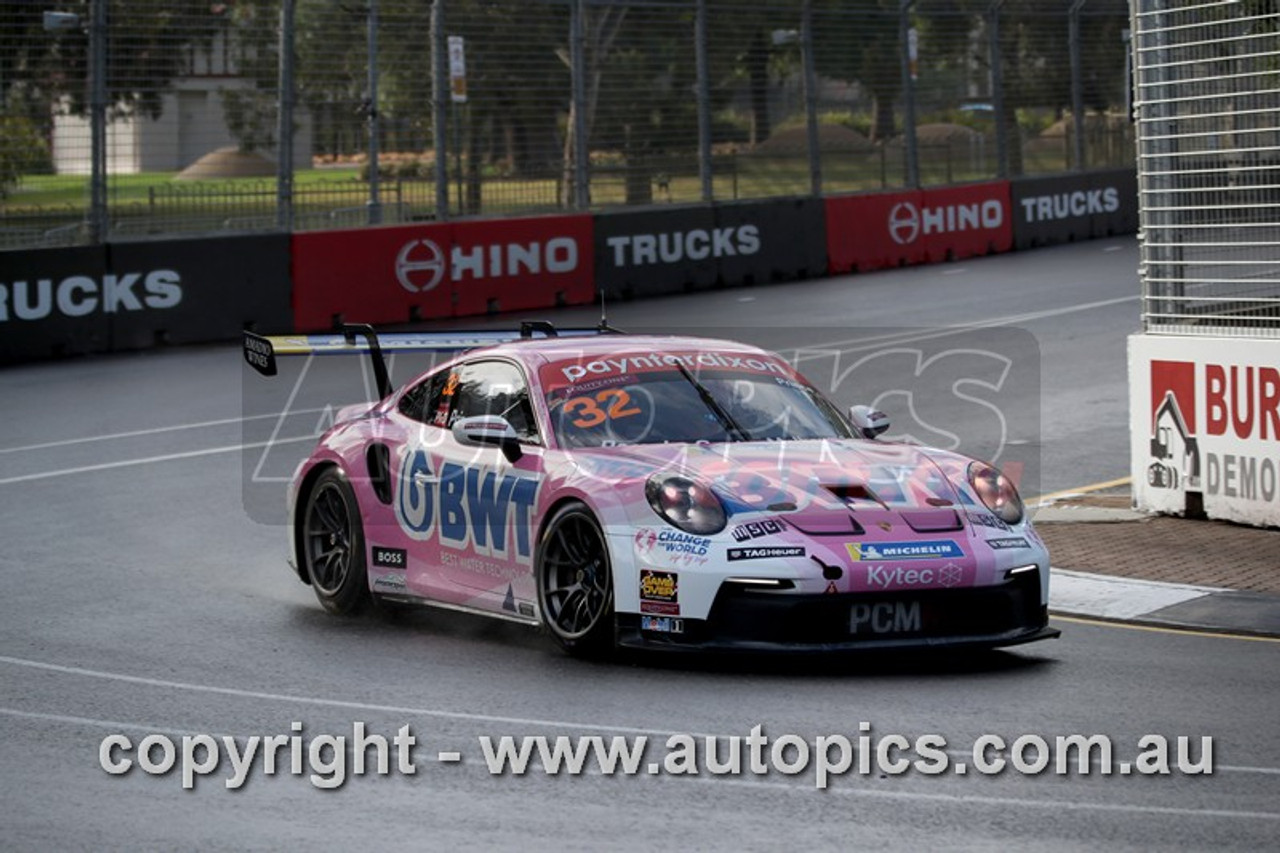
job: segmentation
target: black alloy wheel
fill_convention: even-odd
[[[338,468],[330,468],[320,475],[310,491],[302,517],[302,556],[307,574],[317,597],[326,610],[336,614],[346,614],[359,611],[368,599],[367,576],[364,538],[356,497],[345,477]]]
[[[597,520],[585,506],[575,503],[562,507],[550,520],[540,541],[536,560],[539,603],[544,624],[559,644],[568,652],[584,656],[603,653],[612,649],[614,642],[614,603],[612,570],[604,535]]]

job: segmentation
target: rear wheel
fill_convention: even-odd
[[[583,656],[603,653],[612,649],[614,641],[614,600],[611,564],[603,532],[592,513],[583,504],[575,503],[561,508],[548,523],[539,545],[536,560],[539,604],[544,624],[555,639],[568,652]]]
[[[302,517],[303,533],[303,560],[306,572],[317,597],[326,610],[336,614],[348,614],[360,610],[369,599],[363,530],[356,498],[346,478],[338,468],[330,468],[317,479],[307,499]]]

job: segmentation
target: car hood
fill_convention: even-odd
[[[915,446],[854,440],[817,440],[782,442],[750,442],[685,445],[645,445],[573,451],[577,467],[585,475],[644,478],[660,471],[701,480],[717,492],[730,516],[753,513],[784,514],[791,525],[811,534],[850,532],[851,515],[864,525],[886,522],[890,518],[903,521],[918,533],[962,529],[961,506],[966,502],[962,484],[954,483],[924,449]]]

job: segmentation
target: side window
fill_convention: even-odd
[[[462,365],[457,371],[457,379],[447,423],[450,427],[458,418],[482,415],[498,415],[506,418],[522,441],[538,443],[538,435],[525,381],[522,372],[511,363],[499,361],[478,361]]]
[[[408,390],[401,398],[398,405],[400,412],[407,417],[432,425],[444,427],[447,414],[449,398],[443,393],[448,386],[450,377],[454,377],[452,384],[457,385],[456,371],[446,370],[433,374]]]

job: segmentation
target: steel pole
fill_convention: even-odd
[[[1009,177],[1009,148],[1006,133],[1004,90],[1002,67],[1002,54],[1000,44],[1000,12],[1005,0],[995,0],[987,9],[989,48],[989,59],[991,67],[991,82],[993,109],[996,133],[997,163],[997,177],[1004,179]]]
[[[812,0],[803,0],[801,11],[801,45],[806,116],[807,153],[809,163],[811,194],[818,197],[822,194],[821,157],[818,134],[817,99],[817,80],[813,47]]]
[[[909,49],[910,27],[909,14],[916,0],[900,0],[899,38],[901,50],[901,81],[904,97],[905,176],[905,183],[910,188],[918,188],[920,183],[916,127],[915,96]]]
[[[1075,166],[1076,170],[1083,170],[1085,166],[1085,117],[1084,113],[1080,21],[1080,13],[1087,0],[1075,0],[1070,7],[1068,12],[1071,79]]]
[[[369,225],[376,225],[382,223],[382,208],[380,196],[379,146],[378,73],[378,29],[379,25],[378,0],[369,0],[367,15],[368,69],[368,110],[367,114],[368,132],[369,197],[367,205]]]
[[[278,145],[277,168],[277,228],[288,233],[293,227],[293,116],[295,101],[294,80],[295,0],[282,0],[280,15],[278,82],[278,124],[277,131]]]
[[[440,221],[446,220],[450,217],[447,157],[447,135],[448,113],[446,103],[447,97],[447,35],[445,29],[445,0],[434,0],[431,12],[431,83],[433,118],[434,171],[436,219]]]
[[[91,158],[90,203],[88,229],[90,243],[104,243],[110,234],[107,205],[107,136],[106,132],[108,92],[107,85],[108,0],[93,0],[91,21],[89,30]]]
[[[708,39],[707,20],[707,0],[697,0],[695,24],[695,47],[699,174],[701,187],[701,197],[704,202],[713,201],[713,172],[711,134],[709,67],[707,52]]]
[[[574,122],[569,131],[573,134],[573,206],[582,211],[589,207],[588,176],[588,135],[586,119],[587,99],[586,95],[585,44],[584,29],[586,25],[587,0],[576,0],[571,8],[570,35],[571,66],[572,78],[571,86],[574,110]]]

